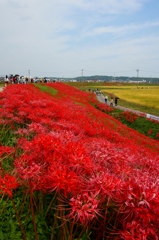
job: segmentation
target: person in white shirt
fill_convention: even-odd
[[[4,80],[5,84],[5,88],[9,83],[9,79],[7,75],[6,76]]]

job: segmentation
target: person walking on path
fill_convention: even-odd
[[[114,107],[113,106],[114,100],[112,96],[110,102],[110,106]]]
[[[108,101],[108,96],[105,96],[105,102],[107,105]]]
[[[117,103],[119,98],[117,97],[115,97],[115,106],[117,106]]]

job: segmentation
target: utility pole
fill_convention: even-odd
[[[139,76],[139,69],[136,69],[137,73],[137,79]]]
[[[84,72],[83,68],[81,71],[81,76],[83,81],[83,70]]]

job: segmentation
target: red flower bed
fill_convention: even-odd
[[[122,115],[119,117],[124,118],[125,118],[126,121],[132,123],[139,117],[138,115],[129,111],[126,111],[120,114]]]
[[[114,111],[114,109],[108,105],[106,104],[100,103],[98,103],[94,106],[96,106],[96,108],[106,113],[110,113]]]
[[[28,193],[37,192],[42,192],[46,195],[55,192],[62,201],[62,205],[65,210],[65,214],[63,218],[61,216],[61,211],[57,210],[57,218],[63,220],[62,225],[67,223],[78,224],[92,234],[91,239],[105,239],[111,236],[115,239],[159,239],[159,217],[158,209],[159,203],[159,147],[158,142],[142,135],[137,132],[130,129],[108,115],[94,108],[89,102],[95,101],[93,97],[90,93],[85,93],[61,83],[51,83],[47,85],[59,91],[55,97],[42,92],[32,85],[13,85],[6,88],[0,95],[0,104],[1,126],[9,126],[17,139],[11,149],[6,147],[1,143],[0,149],[1,155],[11,154],[13,159],[15,184],[11,187],[5,179],[4,169],[0,180],[6,184],[0,185],[0,194],[8,193],[11,197],[11,188],[17,188],[16,182],[28,189]],[[56,202],[58,209],[62,206]],[[66,235],[71,233],[65,232]],[[73,226],[70,231],[73,231]],[[8,192],[6,189],[8,185]]]

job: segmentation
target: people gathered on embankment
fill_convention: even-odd
[[[5,83],[5,88],[9,83],[12,84],[20,84],[35,83],[39,82],[42,83],[46,83],[50,80],[49,79],[45,77],[46,78],[35,78],[23,76],[21,76],[18,74],[14,75],[10,74],[11,75],[6,75],[3,80],[4,81],[1,81]]]

